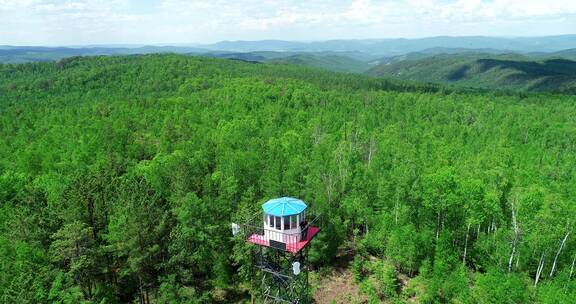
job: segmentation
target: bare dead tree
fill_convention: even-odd
[[[372,159],[373,152],[375,149],[375,143],[374,136],[372,136],[371,135],[370,140],[369,146],[367,159],[368,165],[368,167],[370,167]]]
[[[518,226],[517,220],[516,207],[516,202],[515,199],[512,203],[512,220],[514,231],[514,237],[512,245],[512,251],[509,259],[508,266],[508,271],[510,272],[512,271],[512,267],[514,256],[516,252],[520,234],[520,230]]]
[[[540,259],[537,269],[535,280],[535,282],[534,286],[536,287],[538,283],[544,266],[545,258],[545,252],[543,252]]]
[[[476,234],[476,239],[480,237],[479,236],[481,228],[481,224],[478,224]]]
[[[465,244],[463,258],[463,264],[467,263],[466,262],[467,250],[469,234],[471,223],[468,223],[467,228],[466,236],[465,240]]]
[[[557,263],[558,257],[560,256],[561,252],[565,245],[567,239],[570,233],[569,230],[565,235],[555,256],[551,271],[549,276],[552,277],[555,271]]]

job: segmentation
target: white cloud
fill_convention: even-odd
[[[576,22],[576,0],[311,0],[159,0],[155,2],[130,0],[0,0],[0,43],[77,43],[136,42],[140,43],[210,41],[229,39],[314,39],[473,34],[492,35],[519,35],[568,33]],[[143,5],[149,8],[142,10]]]
[[[463,16],[475,18],[504,18],[527,17],[532,17],[563,14],[572,14],[576,13],[576,1],[572,0],[494,0],[490,1],[482,0],[460,0],[449,2],[430,0],[407,0],[407,2],[415,11],[432,13],[442,16],[450,16],[452,17]]]

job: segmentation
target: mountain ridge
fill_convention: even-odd
[[[381,77],[391,77],[399,79],[442,84],[493,89],[508,89],[526,91],[537,91],[576,92],[576,61],[557,58],[541,58],[537,59],[517,54],[470,54],[448,55],[444,54],[422,58],[411,59],[381,64],[369,70],[365,74]]]

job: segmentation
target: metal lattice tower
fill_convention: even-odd
[[[255,255],[257,259],[254,264],[261,271],[261,287],[264,303],[286,303],[297,304],[310,302],[308,275],[308,269],[305,263],[307,250],[303,250],[295,255],[278,250],[274,248],[265,248],[261,247],[256,250]],[[297,261],[301,266],[299,275],[295,275],[293,271],[293,266]]]
[[[311,298],[308,277],[309,269],[306,262],[309,242],[319,233],[320,227],[314,226],[318,218],[314,218],[309,224],[306,218],[306,210],[307,206],[302,200],[286,197],[267,201],[263,206],[264,214],[263,219],[242,225],[243,234],[247,242],[257,245],[252,251],[254,265],[259,272],[261,289],[264,303],[279,303],[300,304],[311,303]],[[238,230],[239,226],[233,224],[234,229]]]

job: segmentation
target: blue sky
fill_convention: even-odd
[[[344,0],[147,0],[0,0],[0,44],[23,45],[145,44],[208,43],[223,40],[251,40],[274,39],[307,41],[311,40],[416,37],[447,35],[453,36],[474,35],[501,36],[534,36],[568,34],[576,34],[576,0]]]

